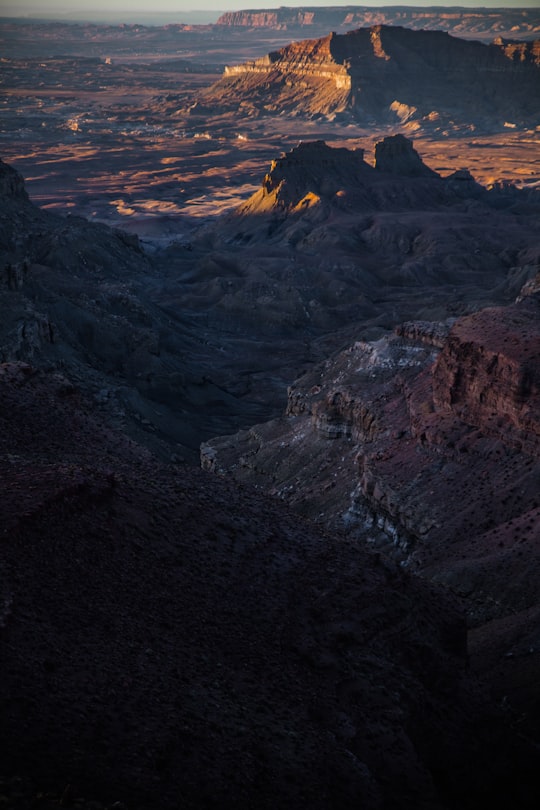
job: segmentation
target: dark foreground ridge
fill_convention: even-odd
[[[0,472],[3,516],[0,632],[2,793],[9,807],[85,805],[136,808],[326,808],[477,808],[503,799],[517,808],[534,807],[536,750],[513,730],[502,712],[494,709],[467,671],[465,624],[453,600],[354,542],[323,532],[265,499],[198,471],[159,465],[143,450],[99,422],[65,379],[19,363],[0,366]]]

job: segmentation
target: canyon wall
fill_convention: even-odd
[[[433,399],[436,410],[441,414],[451,414],[480,429],[487,435],[494,435],[519,449],[536,455],[540,455],[540,321],[533,317],[535,297],[530,297],[518,307],[483,311],[455,325],[433,370]]]
[[[262,58],[239,65],[225,67],[224,77],[228,77],[240,75],[246,73],[258,73],[270,75],[276,71],[285,72],[293,72],[300,78],[312,77],[319,79],[329,79],[334,83],[336,88],[349,90],[351,86],[351,80],[345,66],[336,62],[333,58],[331,51],[331,43],[335,36],[331,34],[321,40],[307,40],[297,43],[292,43],[279,51],[273,52]]]
[[[365,542],[384,549],[419,572],[447,582],[464,595],[473,593],[482,573],[483,604],[474,606],[475,623],[527,609],[536,604],[540,562],[537,550],[540,508],[538,485],[540,473],[540,298],[537,292],[508,307],[489,308],[445,324],[408,323],[399,328],[394,335],[371,342],[359,341],[305,374],[291,386],[285,417],[233,436],[213,440],[202,447],[202,465],[267,490],[315,520],[364,538]],[[526,547],[528,554],[525,568],[519,561]]]

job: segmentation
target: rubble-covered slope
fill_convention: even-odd
[[[163,285],[163,271],[141,247],[136,236],[79,217],[54,215],[33,204],[26,193],[23,178],[10,166],[0,161],[0,361],[24,360],[37,367],[62,369],[72,382],[94,398],[95,406],[165,456],[195,453],[201,438],[221,429],[228,429],[265,411],[222,390],[210,378],[208,363],[215,366],[215,354],[201,344],[198,324],[193,325],[193,317],[180,306],[165,312],[161,302],[169,296],[159,294]]]
[[[184,808],[354,808],[471,808],[504,797],[516,808],[534,808],[534,748],[516,733],[466,672],[465,625],[453,599],[363,548],[363,544],[324,532],[275,503],[194,469],[159,465],[148,453],[99,421],[65,378],[21,364],[0,365],[0,475],[2,483],[2,571],[0,579],[0,741],[2,793],[9,807],[105,806]]]

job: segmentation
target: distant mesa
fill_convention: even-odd
[[[260,189],[238,208],[236,214],[264,213],[275,210],[283,212],[292,211],[303,212],[316,202],[330,199],[344,189],[364,185],[369,177],[374,174],[374,169],[364,161],[364,153],[362,149],[331,148],[323,141],[301,143],[294,149],[271,162],[270,169],[264,178]]]
[[[401,123],[412,128],[420,126],[470,125],[490,128],[501,127],[509,120],[528,127],[537,125],[540,106],[540,42],[520,43],[500,39],[490,45],[456,38],[441,31],[415,31],[407,28],[379,25],[342,34],[332,32],[325,37],[294,42],[261,58],[241,64],[226,67],[222,79],[203,93],[192,111],[194,115],[212,110],[235,110],[244,115],[278,114],[311,118],[348,117],[364,125]]]
[[[324,141],[302,142],[296,147],[272,161],[259,190],[232,212],[224,222],[238,222],[238,219],[258,215],[254,225],[259,228],[261,215],[272,215],[274,224],[285,217],[308,214],[317,206],[339,209],[344,212],[350,208],[355,211],[409,208],[414,204],[422,206],[456,198],[465,190],[473,196],[484,191],[465,168],[445,179],[424,163],[409,138],[399,134],[386,137],[375,145],[375,166],[365,162],[363,149],[359,148],[352,150],[341,147],[330,147]]]
[[[283,31],[300,29],[310,31],[329,30],[344,31],[360,27],[376,25],[399,25],[414,29],[444,30],[461,37],[490,38],[501,35],[522,38],[533,38],[540,33],[540,11],[536,8],[495,8],[421,7],[399,5],[382,7],[352,5],[334,6],[286,7],[253,10],[249,9],[223,13],[216,22],[218,26],[257,28],[266,28]]]

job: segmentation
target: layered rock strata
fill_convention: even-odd
[[[473,126],[503,126],[504,122],[530,126],[537,124],[539,73],[536,45],[511,43],[501,40],[491,45],[458,39],[440,31],[414,31],[407,28],[378,25],[341,34],[332,33],[323,38],[295,42],[260,59],[226,68],[222,80],[203,93],[191,113],[196,114],[210,108],[229,109],[240,108],[244,114],[272,113],[313,117],[347,115],[362,123],[418,122],[425,126],[459,124]]]
[[[353,513],[369,507],[377,521],[380,515],[395,525],[410,564],[422,567],[429,558],[444,565],[464,528],[463,520],[472,519],[469,530],[477,534],[492,525],[495,516],[488,495],[492,475],[493,498],[505,479],[512,493],[515,487],[504,466],[524,470],[520,485],[533,496],[540,455],[539,297],[533,294],[514,306],[484,310],[446,325],[412,322],[397,329],[395,336],[370,343],[360,341],[304,376],[290,388],[286,418],[238,434],[238,438],[215,439],[202,447],[203,465],[262,485],[314,517],[324,514],[324,523],[354,525]],[[469,492],[470,502],[460,512],[453,511],[451,492],[458,498],[468,480],[472,483],[481,464],[487,481],[480,503],[474,486]],[[506,522],[522,500],[516,493],[508,497],[509,513],[499,504],[496,522]],[[313,456],[314,464],[303,480],[300,465]],[[435,489],[424,491],[428,477],[438,469]],[[327,508],[326,494],[338,507]],[[443,481],[447,497],[442,498],[439,486]],[[498,464],[490,465],[492,454],[500,458]],[[325,464],[318,475],[315,468],[325,458]]]
[[[534,310],[533,301],[538,300],[536,296],[524,301],[521,306],[499,310],[485,310],[470,318],[456,323],[433,370],[433,400],[436,411],[441,414],[451,413],[466,423],[480,429],[487,435],[493,435],[533,456],[540,456],[540,313]],[[492,328],[497,320],[497,329]]]
[[[540,711],[533,693],[525,686],[517,687],[518,670],[507,665],[520,650],[530,650],[527,671],[534,673],[540,647],[534,629],[540,583],[540,397],[540,297],[536,293],[511,306],[484,310],[443,327],[416,323],[405,324],[394,336],[370,343],[359,342],[299,379],[290,389],[286,417],[231,437],[218,438],[201,447],[202,466],[261,488],[313,519],[351,534],[395,557],[423,576],[443,582],[464,598],[472,630],[471,651],[478,667],[486,666],[485,650],[500,667],[501,682],[493,687],[500,695],[506,683],[519,705],[527,706],[529,727],[533,730]]]

